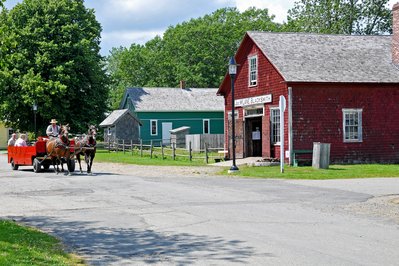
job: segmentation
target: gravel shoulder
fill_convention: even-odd
[[[93,172],[111,173],[127,175],[132,175],[144,177],[159,177],[161,172],[163,177],[189,176],[199,176],[214,175],[221,171],[223,167],[213,166],[158,166],[136,165],[117,163],[96,163],[93,166]],[[86,170],[84,163],[82,166],[84,171]]]

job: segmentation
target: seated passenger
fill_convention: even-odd
[[[16,139],[16,135],[14,132],[11,136],[11,137],[8,141],[8,146],[14,146],[17,138]]]
[[[16,140],[15,145],[16,146],[18,147],[22,147],[27,146],[26,139],[26,134],[20,134],[20,137]]]

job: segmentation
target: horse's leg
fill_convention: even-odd
[[[56,157],[52,157],[51,159],[54,170],[55,173],[58,174],[58,164],[56,168]]]
[[[69,154],[66,158],[66,162],[67,170],[68,173],[67,174],[68,176],[71,175],[70,168],[70,164],[71,158],[70,160]]]
[[[83,173],[81,165],[80,153],[77,153],[76,156],[76,158],[79,164],[80,171],[81,175]]]
[[[85,155],[84,153],[85,157],[85,161],[87,166],[87,173],[90,174],[91,174],[90,162],[89,151],[86,150]]]
[[[90,157],[89,161],[90,167],[89,165],[90,173],[92,173],[92,170],[91,172],[93,162],[95,155],[95,150],[91,151],[90,152],[89,158]]]

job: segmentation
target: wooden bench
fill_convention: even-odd
[[[298,162],[301,161],[309,161],[309,159],[301,159],[297,158],[297,155],[302,154],[313,154],[313,150],[293,150],[293,166],[296,167],[298,166]]]

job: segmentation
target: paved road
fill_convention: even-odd
[[[118,165],[94,164],[93,170],[96,174],[92,176],[75,174],[71,176],[56,175],[52,172],[36,174],[29,168],[13,171],[7,166],[5,155],[0,155],[0,218],[10,218],[39,228],[61,238],[70,249],[84,256],[91,265],[300,265],[398,265],[399,223],[398,204],[389,206],[391,213],[386,216],[370,211],[368,207],[376,205],[375,199],[386,199],[385,194],[395,198],[399,191],[399,179],[377,179],[322,181],[295,181],[248,179],[204,175],[201,169],[183,168],[179,171],[165,167],[122,166]]]

